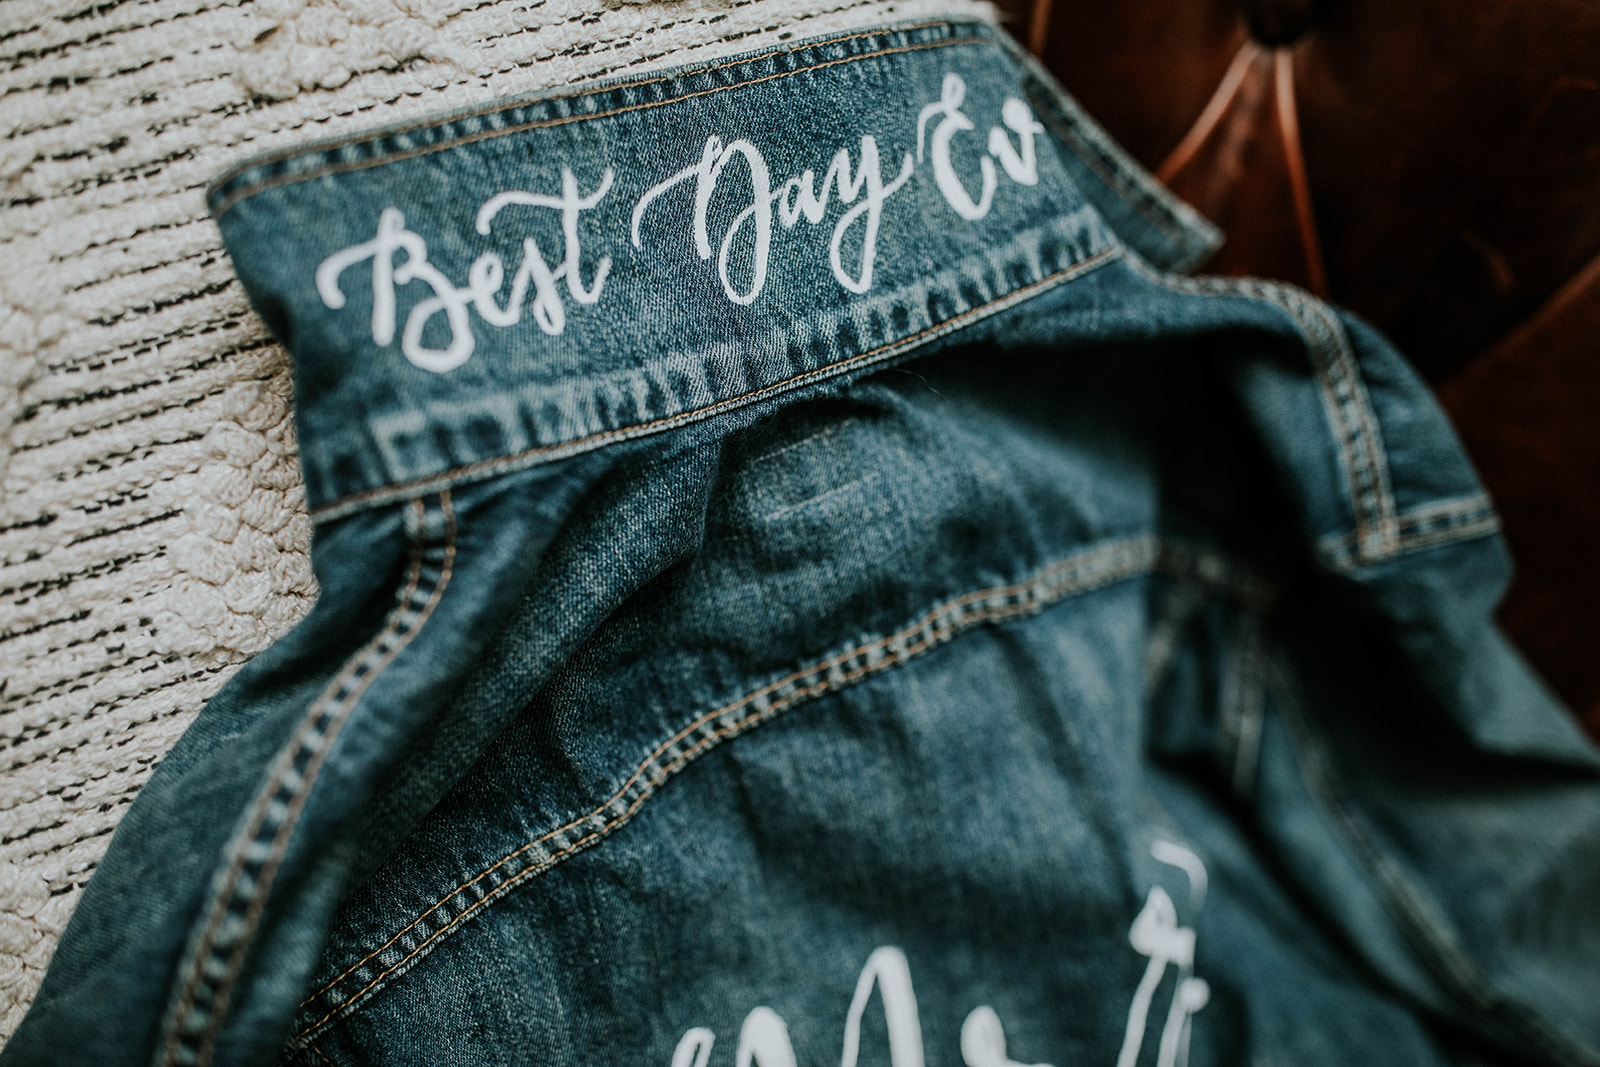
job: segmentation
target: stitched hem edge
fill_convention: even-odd
[[[1467,497],[1438,501],[1399,515],[1395,518],[1396,537],[1392,551],[1376,559],[1363,559],[1359,552],[1360,542],[1356,531],[1324,538],[1318,544],[1318,555],[1335,570],[1350,571],[1364,565],[1381,562],[1424,549],[1455,542],[1492,536],[1500,531],[1500,520],[1489,498],[1481,493]]]
[[[1162,271],[1135,257],[1129,257],[1130,265],[1153,282],[1178,293],[1194,296],[1233,296],[1268,304],[1287,314],[1299,330],[1312,363],[1327,418],[1335,440],[1355,523],[1355,557],[1358,563],[1376,562],[1398,553],[1401,544],[1380,421],[1373,408],[1343,324],[1331,308],[1294,286],[1250,278],[1190,278]]]
[[[213,889],[205,920],[181,965],[176,998],[163,1030],[154,1061],[162,1067],[210,1064],[233,989],[249,951],[275,877],[329,751],[363,695],[424,626],[449,583],[454,565],[456,525],[448,490],[438,497],[445,525],[442,551],[425,537],[426,510],[421,500],[412,501],[411,523],[414,533],[406,582],[381,630],[349,659],[312,704],[273,763],[266,783],[257,793],[244,827],[227,846],[229,861]],[[424,573],[436,568],[431,580],[424,584]]]
[[[1193,269],[1212,256],[1225,240],[1221,230],[1155,179],[1079,106],[1037,59],[1007,35],[999,41],[1014,61],[1037,83],[1048,99],[1049,109],[1041,116],[1089,169],[1142,218],[1173,245],[1175,255],[1169,267],[1181,272]]]

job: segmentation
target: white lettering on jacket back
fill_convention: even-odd
[[[628,240],[636,251],[646,248],[641,228],[651,208],[679,186],[692,184],[688,229],[696,256],[703,262],[714,257],[723,295],[737,305],[754,304],[772,272],[793,269],[772,262],[773,229],[823,224],[833,202],[844,208],[833,224],[827,251],[833,278],[850,293],[864,294],[873,287],[881,221],[886,204],[914,175],[926,156],[936,186],[954,214],[971,223],[989,215],[999,180],[994,162],[1019,186],[1039,183],[1036,138],[1045,131],[1024,102],[1014,97],[1003,101],[1000,126],[991,126],[979,164],[976,200],[954,164],[950,150],[955,137],[978,127],[962,110],[967,86],[959,74],[945,74],[939,100],[920,109],[915,153],[905,152],[888,178],[877,137],[864,134],[855,149],[838,148],[819,180],[811,167],[776,182],[763,152],[749,139],[708,135],[698,159],[645,190],[630,211]],[[489,198],[477,209],[475,232],[490,237],[497,219],[517,207],[558,213],[562,248],[554,268],[534,235],[521,236],[521,259],[507,281],[507,264],[496,251],[477,256],[459,287],[429,260],[426,241],[394,206],[382,210],[374,238],[329,255],[315,270],[316,291],[327,308],[340,311],[347,302],[339,280],[350,267],[370,264],[372,340],[380,348],[393,344],[398,327],[401,354],[418,368],[441,374],[463,365],[474,353],[473,312],[487,325],[502,329],[517,325],[528,307],[538,328],[549,336],[564,333],[568,299],[588,307],[599,303],[612,266],[610,254],[596,260],[586,282],[579,218],[602,202],[613,187],[615,172],[608,166],[592,190],[582,194],[571,168],[562,166],[560,193],[509,190]],[[748,180],[748,198],[713,244],[709,215],[714,196]],[[397,289],[415,284],[423,287],[400,328]],[[433,336],[445,338],[444,347],[430,347],[423,335],[442,316]],[[853,232],[857,249],[847,264],[845,248]]]

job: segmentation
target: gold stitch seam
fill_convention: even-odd
[[[326,755],[339,731],[335,729],[325,739],[307,769],[305,784],[291,803],[284,822],[273,842],[273,859],[263,866],[257,894],[247,909],[244,931],[231,953],[228,970],[219,988],[210,1024],[201,1041],[200,1067],[208,1064],[216,1035],[224,1018],[231,991],[248,950],[248,942],[260,920],[273,879]],[[455,554],[455,522],[447,490],[440,495],[441,508],[446,518],[446,537],[445,556],[440,573],[427,602],[402,634],[397,632],[400,642],[363,676],[357,688],[340,700],[344,713],[336,722],[340,726],[383,670],[405,649],[431,616],[452,576]],[[419,529],[426,518],[419,519]]]
[[[398,618],[392,613],[389,622],[380,633],[364,645],[341,669],[310,707],[281,752],[288,753],[297,751],[327,702],[359,672],[361,663],[386,639]],[[211,911],[199,944],[189,958],[194,965],[208,953],[226,909],[224,903],[232,895],[243,868],[244,854],[241,847],[230,861],[222,892],[213,898]],[[169,1063],[176,1050],[180,1022],[193,1008],[199,980],[199,971],[193,968],[185,982],[185,991],[176,1008],[163,1057]],[[269,805],[261,800],[276,790],[289,765],[288,756],[280,756],[281,766],[274,769],[265,789],[258,793],[254,811],[244,833],[235,839],[251,840],[258,834]],[[399,603],[409,600],[419,579],[422,560],[421,543],[414,543],[411,550],[406,590]],[[421,506],[418,501],[413,503],[413,510]]]
[[[385,668],[403,651],[431,616],[452,576],[455,556],[455,520],[448,489],[439,496],[446,519],[445,559],[426,604],[402,630],[400,624],[419,586],[425,539],[421,535],[414,544],[406,588],[384,629],[350,661],[335,682],[341,688],[360,676],[355,688],[339,697],[329,713],[352,709]],[[308,767],[303,781],[272,844],[272,859],[263,867],[256,896],[246,911],[245,930],[230,954],[228,971],[220,984],[210,1022],[201,1037],[199,1060],[201,1067],[208,1063],[225,1013],[232,985],[243,963],[249,940],[265,906],[265,899],[295,825],[338,730],[325,739]],[[190,959],[196,963],[209,952],[221,916],[242,872],[242,854],[232,867],[227,889],[214,900],[213,913],[200,947]],[[178,1046],[180,1021],[193,1007],[193,995],[198,989],[199,970],[192,971],[182,1010],[175,1015],[164,1056],[170,1064]],[[320,716],[321,698],[302,720],[285,752],[294,751],[302,744],[314,721]],[[366,658],[393,637],[400,642],[370,667],[365,666]],[[286,759],[258,798],[275,792],[291,762]],[[261,805],[261,814],[253,819],[251,837],[258,831],[268,805]],[[421,500],[414,501],[420,531],[426,515]],[[325,696],[337,691],[331,684]]]
[[[405,964],[452,928],[502,896],[521,881],[550,869],[557,863],[625,825],[642,805],[655,794],[666,780],[708,748],[802,702],[839,686],[847,686],[870,674],[899,665],[948,640],[936,638],[923,639],[877,664],[863,667],[843,675],[839,684],[823,679],[774,704],[764,711],[753,713],[735,723],[721,727],[659,769],[643,790],[621,815],[550,856],[543,864],[531,866],[513,875],[431,934],[408,954],[296,1036],[305,1036]],[[966,629],[980,622],[1004,619],[1028,613],[1028,605],[1011,605],[1004,609],[974,613]],[[569,829],[596,815],[615,798],[600,808],[546,836],[542,840]],[[480,880],[488,871],[457,891],[457,893]],[[528,845],[511,855],[527,851]]]
[[[1312,306],[1295,287],[1251,279],[1183,278],[1135,262],[1136,269],[1157,284],[1174,291],[1196,296],[1229,295],[1269,304],[1292,317],[1305,344],[1324,404],[1331,408],[1330,419],[1356,521],[1357,557],[1374,520],[1381,526],[1392,520],[1393,500],[1383,483],[1381,451],[1376,425],[1352,355],[1338,340],[1346,336],[1337,318],[1323,311],[1319,316],[1320,324],[1334,335],[1332,345],[1321,345],[1312,336],[1306,310]],[[1379,515],[1368,517],[1358,482],[1358,467],[1371,476]],[[1338,394],[1337,385],[1348,383],[1351,393],[1348,403]],[[1346,414],[1347,408],[1354,408],[1355,422]],[[1325,353],[1323,361],[1316,358],[1318,349]],[[1357,458],[1356,448],[1365,456]]]
[[[656,761],[681,740],[709,722],[744,707],[763,695],[809,677],[823,674],[823,678],[734,723],[720,727],[647,777],[643,790],[620,815],[537,864],[515,873],[426,937],[413,950],[296,1034],[296,1039],[311,1034],[429,946],[435,940],[528,877],[550,869],[557,862],[621,827],[669,777],[709,746],[832,688],[852,685],[863,677],[900,665],[982,623],[1035,613],[1075,592],[1082,592],[1157,569],[1163,555],[1159,551],[1142,553],[1138,549],[1153,543],[1147,538],[1094,548],[1042,568],[1032,580],[972,592],[946,602],[896,633],[826,659],[704,714],[651,752],[613,795],[588,813],[516,849],[435,903],[390,939],[301,1002],[303,1008],[384,951],[430,915],[519,856],[593,818],[603,817],[606,810],[627,794]],[[873,664],[865,664],[841,675],[839,682],[828,681],[827,673],[844,662],[921,632],[936,620],[958,614],[968,603],[1001,595],[1014,602],[971,612],[952,631],[923,638]],[[1053,574],[1082,568],[1097,557],[1116,557],[1121,549],[1135,556],[1075,582],[1062,583],[1050,599],[1018,601],[1019,596],[1052,585]]]
[[[1420,538],[1465,538],[1500,528],[1499,518],[1488,499],[1480,495],[1464,499],[1460,507],[1429,507],[1399,515],[1396,520],[1398,532],[1391,552],[1396,553],[1418,544]],[[1334,540],[1322,542],[1335,545],[1339,551],[1355,556],[1359,554],[1359,530],[1350,530],[1338,535],[1328,535]],[[1430,530],[1418,530],[1422,526],[1431,526]]]
[[[1079,556],[1046,565],[1032,582],[1020,582],[967,593],[933,609],[901,631],[828,658],[815,665],[798,670],[697,718],[653,749],[606,802],[584,816],[553,830],[512,852],[449,895],[438,901],[378,948],[304,999],[301,1006],[305,1006],[329,990],[394,943],[454,897],[515,858],[588,819],[596,816],[631,790],[651,765],[683,740],[708,723],[768,695],[819,673],[824,673],[860,656],[888,647],[977,601],[998,596],[1013,596],[1030,587],[1050,583],[1056,574],[1084,567],[1083,557],[1096,553],[1116,555],[1103,549],[1091,549]],[[1135,561],[1130,561],[1112,575],[1135,568]],[[1115,544],[1109,548],[1122,549],[1124,544]]]

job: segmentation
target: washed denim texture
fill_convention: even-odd
[[[242,283],[296,360],[297,409],[321,600],[306,621],[238,674],[171,752],[127,815],[66,933],[38,998],[0,1064],[394,1064],[923,1065],[1600,1063],[1600,757],[1490,624],[1508,569],[1493,513],[1437,406],[1404,361],[1363,324],[1282,285],[1185,276],[1216,244],[1211,229],[1147,178],[1001,33],[980,22],[889,27],[477,111],[245,164],[209,193]]]

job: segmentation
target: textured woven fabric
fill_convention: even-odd
[[[0,1041],[11,1033],[32,998],[60,931],[125,808],[162,755],[235,668],[297,622],[316,594],[306,555],[310,531],[296,468],[287,360],[249,308],[203,206],[202,185],[227,164],[256,151],[556,84],[691,61],[844,27],[984,9],[970,0],[779,0],[598,5],[556,0],[5,0],[0,6],[0,306],[0,865]]]

